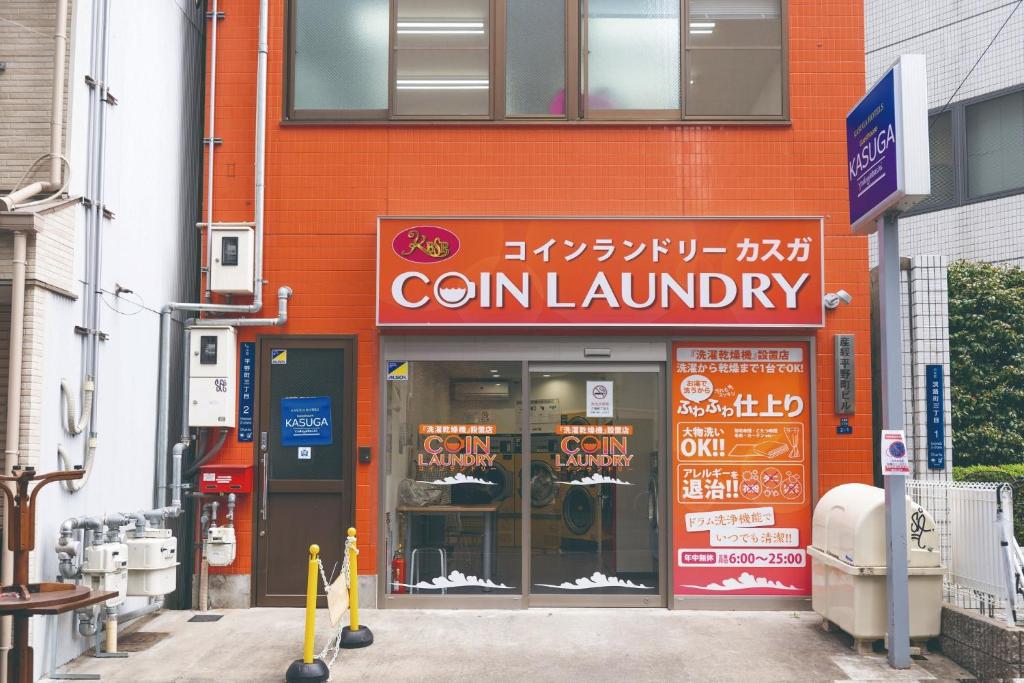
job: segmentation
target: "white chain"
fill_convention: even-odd
[[[327,665],[329,672],[340,651],[340,640],[344,626],[340,626],[335,634],[328,642],[317,657]],[[346,590],[351,587],[350,562],[350,552],[359,554],[355,537],[346,537],[343,562],[341,573],[344,578]],[[329,585],[322,562],[318,556],[319,569],[325,592],[326,593]]]

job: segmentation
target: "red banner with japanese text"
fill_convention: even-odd
[[[810,572],[804,548],[809,541],[811,518],[811,402],[809,346],[807,342],[753,341],[680,342],[673,345],[672,370],[674,573],[674,595],[738,595],[807,596],[810,591]]]
[[[378,227],[377,262],[377,321],[379,326],[545,326],[820,327],[823,323],[823,227],[819,218],[447,218],[381,218]]]

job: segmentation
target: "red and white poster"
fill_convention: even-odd
[[[673,344],[672,376],[674,561],[674,595],[738,595],[807,596],[810,592],[810,572],[804,547],[808,544],[811,524],[810,419],[811,410],[809,346],[806,342],[753,341],[690,342]]]

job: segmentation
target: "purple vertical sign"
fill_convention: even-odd
[[[890,69],[848,115],[846,119],[846,127],[848,162],[848,183],[851,225],[856,226],[860,221],[873,219],[888,207],[891,197],[903,193],[900,184],[896,121],[897,117],[895,71]]]

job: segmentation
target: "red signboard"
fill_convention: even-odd
[[[807,596],[810,591],[810,572],[804,547],[809,544],[811,516],[810,429],[811,404],[809,344],[767,340],[759,342],[691,342],[673,344],[672,370],[674,573],[674,595],[746,595]]]
[[[823,223],[817,218],[668,219],[664,218],[381,218],[378,225],[377,320],[380,326],[634,326],[743,327],[819,327],[823,325]]]

